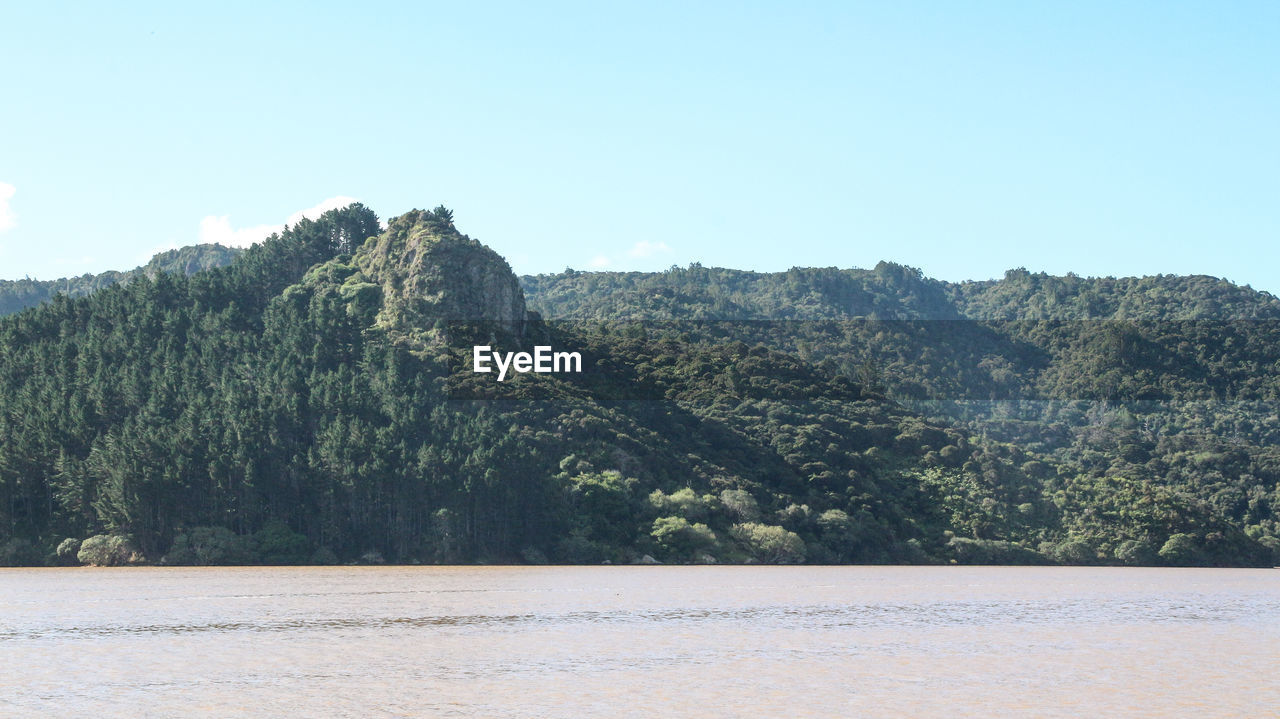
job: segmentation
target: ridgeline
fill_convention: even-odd
[[[117,284],[126,284],[137,276],[152,278],[163,272],[189,275],[208,269],[228,265],[242,250],[215,244],[205,244],[164,251],[153,256],[145,265],[123,272],[115,271],[42,281],[28,278],[20,280],[0,280],[0,316],[11,314],[52,300],[55,296],[62,295],[73,298],[86,296],[101,289]]]

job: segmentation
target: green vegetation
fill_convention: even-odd
[[[60,296],[0,321],[0,562],[7,564],[205,564],[379,562],[662,562],[1270,565],[1280,544],[1277,381],[1280,305],[1268,295],[1207,278],[1088,280],[1013,273],[1000,282],[948,285],[886,262],[871,270],[817,269],[761,274],[692,266],[654,274],[580,273],[517,279],[501,257],[457,231],[449,210],[413,211],[380,227],[372,211],[357,204],[291,228],[204,272],[145,272],[82,297]],[[581,375],[520,375],[500,385],[466,365],[472,340],[513,350],[541,343],[582,352],[589,370]]]
[[[86,565],[107,567],[122,566],[140,561],[140,557],[136,549],[127,537],[119,535],[94,535],[84,540],[81,544],[76,556],[79,562]]]
[[[59,295],[75,298],[84,296],[116,284],[126,284],[137,277],[153,278],[161,272],[191,275],[197,272],[230,264],[242,250],[214,244],[206,244],[170,250],[156,254],[147,264],[128,271],[110,271],[95,275],[87,274],[77,277],[43,281],[28,278],[14,281],[0,280],[0,315],[7,315],[48,301]]]
[[[1010,271],[1003,280],[952,284],[931,280],[912,269],[883,262],[873,270],[797,269],[769,275],[693,265],[660,273],[566,273],[522,278],[530,304],[548,318],[603,322],[620,315],[642,323],[649,335],[665,331],[712,342],[784,352],[916,412],[879,449],[917,447],[923,461],[909,473],[913,484],[932,498],[929,514],[951,534],[942,553],[923,538],[928,554],[965,563],[1264,564],[1276,562],[1280,422],[1280,299],[1210,277],[1078,278]],[[777,376],[752,371],[748,383]]]

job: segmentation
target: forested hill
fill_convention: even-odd
[[[1067,536],[1081,537],[1086,555],[1132,556],[1133,544],[1121,549],[1112,521],[1148,506],[1153,491],[1172,491],[1201,504],[1270,547],[1280,546],[1274,508],[1280,506],[1280,322],[1280,302],[1274,296],[1207,276],[1122,278],[1056,277],[1014,269],[998,281],[949,283],[933,280],[908,267],[882,262],[872,270],[817,268],[757,273],[695,265],[659,273],[574,272],[521,278],[531,306],[549,318],[592,322],[622,316],[654,324],[730,334],[747,343],[762,342],[883,389],[889,396],[931,420],[1035,454],[1032,466],[1052,463],[1054,477],[1042,478],[1045,496],[1061,510]]]
[[[656,273],[567,271],[553,275],[522,276],[521,281],[534,303],[546,316],[567,319],[611,319],[822,320],[864,318],[885,320],[944,319],[1001,320],[1195,320],[1280,319],[1280,298],[1213,277],[1161,275],[1138,278],[1083,278],[1075,275],[1055,276],[1018,269],[1008,271],[1002,280],[950,283],[925,277],[918,269],[883,261],[873,269],[795,268],[785,272],[765,273],[690,265]]]
[[[126,271],[115,271],[42,281],[28,278],[14,281],[0,279],[0,315],[7,315],[45,302],[60,294],[70,297],[81,297],[109,286],[128,282],[136,276],[154,277],[161,272],[189,274],[229,264],[242,250],[215,244],[205,244],[170,250],[156,254],[145,265]]]
[[[735,339],[764,342],[816,362],[832,362],[842,375],[881,382],[895,398],[919,400],[1270,400],[1280,396],[1280,300],[1271,295],[1207,276],[1079,279],[1010,270],[1003,280],[952,284],[930,279],[911,268],[882,261],[874,270],[814,268],[775,273],[758,273],[694,265],[658,273],[568,272],[521,278],[532,307],[548,319],[582,321],[696,322],[738,321]]]
[[[458,230],[448,209],[409,212],[381,226],[370,209],[355,205],[291,227],[222,266],[194,274],[162,272],[0,318],[0,563],[609,562],[957,562],[1270,566],[1280,545],[1273,507],[1280,506],[1275,334],[1267,329],[1275,299],[1199,278],[1057,286],[1048,277],[1013,274],[1002,283],[952,286],[889,263],[868,271],[815,269],[768,275],[693,266],[659,274],[570,273],[518,280],[503,258]],[[521,374],[503,382],[468,370],[473,343],[513,351],[543,344],[584,356],[582,374]],[[1196,314],[1120,321],[1017,314],[1076,305],[1095,312],[1200,304],[1187,287],[1245,320],[1222,323]],[[1006,302],[1026,305],[1009,317],[995,312]]]
[[[1060,277],[1018,269],[1008,271],[1002,280],[949,284],[948,291],[962,314],[969,318],[987,320],[1201,320],[1212,321],[1280,319],[1280,301],[1273,295],[1213,277],[1164,275],[1135,278],[1083,278],[1073,275]]]

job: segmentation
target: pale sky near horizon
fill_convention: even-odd
[[[1,3],[0,11],[0,279],[55,277],[137,266],[155,250],[207,241],[248,243],[304,211],[359,199],[385,219],[416,207],[451,206],[460,229],[504,254],[519,274],[577,269],[650,270],[691,262],[771,272],[794,266],[869,267],[886,258],[948,280],[997,278],[1008,268],[1087,275],[1210,274],[1280,294],[1280,2],[905,2],[667,3],[603,7],[601,3],[215,3]]]

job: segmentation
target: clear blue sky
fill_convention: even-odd
[[[411,3],[4,3],[0,27],[0,278],[51,277],[135,266],[155,249],[215,238],[246,239],[334,196],[357,198],[385,217],[442,203],[454,208],[459,228],[504,254],[519,274],[578,268],[655,269],[692,262],[764,271],[803,266],[869,267],[886,258],[949,280],[991,278],[1011,267],[1087,275],[1204,273],[1280,293],[1280,2],[896,2],[639,4]]]

